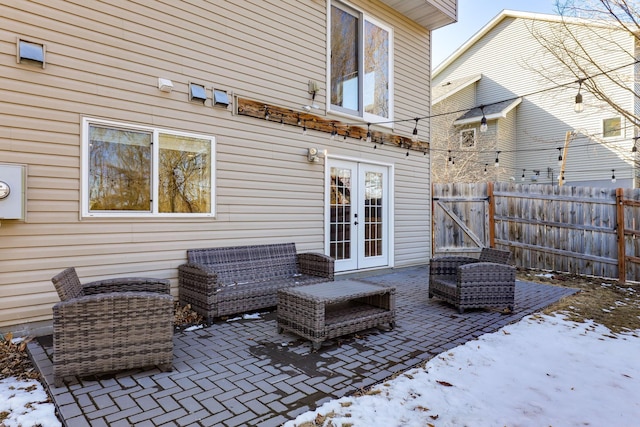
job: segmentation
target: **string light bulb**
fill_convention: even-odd
[[[305,121],[304,119],[303,126],[303,135],[307,135],[306,119]]]
[[[494,165],[495,167],[499,167],[499,157],[500,151],[496,151],[496,157]]]
[[[582,94],[580,93],[582,82],[583,84],[583,79],[578,79],[579,87],[578,92],[575,98],[574,112],[578,113],[582,112],[584,108]]]
[[[557,148],[559,152],[558,159],[558,165],[561,166],[562,166],[563,159],[562,152],[562,147],[559,147]]]
[[[525,181],[525,175],[526,169],[523,169],[522,171],[521,181]]]
[[[480,129],[481,133],[485,133],[488,129],[487,120],[484,111],[484,105],[481,105],[480,107],[482,114]]]
[[[371,144],[372,140],[370,128],[371,124],[369,123],[367,123],[367,127],[366,142]]]
[[[485,174],[489,173],[488,172],[487,168],[488,164],[486,163],[485,162],[484,173]]]
[[[447,161],[449,165],[452,161],[451,150],[448,150],[448,161]]]
[[[616,169],[612,169],[612,174],[611,181],[612,183],[616,183],[615,170]]]
[[[330,137],[331,140],[335,140],[336,134],[337,136],[337,132],[336,127],[334,122],[332,125],[332,129]]]
[[[412,138],[411,138],[413,142],[418,142],[418,121],[420,120],[419,118],[415,118],[415,126],[412,133]]]
[[[269,111],[268,106],[265,105],[265,120],[270,120],[270,115]]]
[[[301,121],[300,114],[298,114],[297,119],[297,126],[300,126],[301,125]]]

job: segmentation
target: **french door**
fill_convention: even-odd
[[[326,230],[329,253],[335,260],[335,271],[345,271],[389,265],[389,228],[390,224],[389,207],[389,167],[364,163],[332,159],[328,159],[327,203]]]

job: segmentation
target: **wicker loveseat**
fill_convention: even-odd
[[[510,251],[488,248],[482,248],[479,258],[459,256],[447,256],[430,259],[429,298],[436,296],[457,307],[460,313],[469,308],[496,307],[508,307],[510,311],[514,309],[515,295],[515,267],[509,264],[511,257]]]
[[[297,253],[294,243],[272,244],[187,250],[187,263],[179,266],[179,300],[182,305],[190,304],[192,309],[202,315],[208,323],[219,317],[277,306],[277,290],[287,287],[334,280],[334,261],[331,257],[317,253]]]
[[[73,375],[82,376],[135,368],[155,366],[164,371],[172,370],[174,319],[173,298],[170,294],[170,284],[168,280],[133,277],[110,279],[81,284],[75,270],[72,266],[66,269],[51,279],[62,301],[53,305],[53,370],[55,387],[61,386],[64,377]]]

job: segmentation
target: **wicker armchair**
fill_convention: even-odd
[[[65,376],[81,376],[157,365],[163,372],[172,370],[174,320],[173,299],[170,293],[170,284],[168,280],[144,278],[120,278],[97,281],[82,285],[73,267],[66,269],[51,279],[62,301],[53,306],[53,369],[55,386],[60,387]]]
[[[459,256],[448,256],[431,259],[430,264],[429,291],[429,298],[436,296],[457,307],[460,313],[469,308],[498,307],[506,307],[513,311],[515,302],[515,267],[509,264],[512,254],[508,251],[483,247],[479,258],[474,258]]]

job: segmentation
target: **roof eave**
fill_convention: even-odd
[[[432,30],[457,22],[458,8],[458,1],[453,2],[453,9],[449,10],[443,7],[439,4],[444,2],[434,2],[431,0],[381,0],[381,2],[392,8],[423,27]]]

